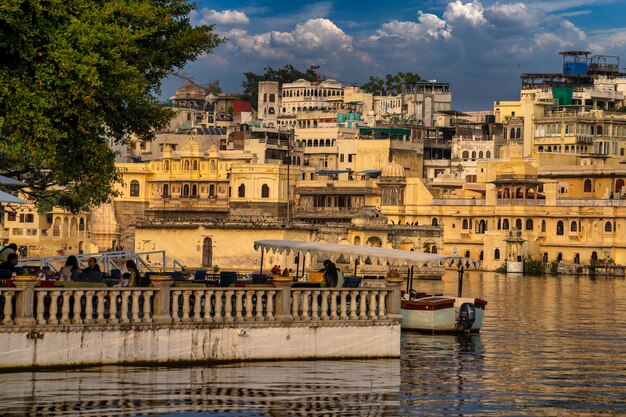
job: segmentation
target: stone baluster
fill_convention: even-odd
[[[201,317],[202,309],[202,299],[204,292],[203,290],[196,290],[193,292],[195,299],[195,301],[193,314],[192,321],[195,322],[202,322],[202,315]],[[205,306],[206,304],[206,299],[205,301]]]
[[[21,276],[13,278],[14,285],[21,290],[16,292],[15,320],[15,324],[21,326],[31,326],[36,324],[34,316],[34,289],[36,281],[34,276]]]
[[[108,323],[116,324],[119,323],[118,314],[119,311],[118,310],[117,298],[120,292],[114,290],[110,290],[107,295],[109,298],[109,316]]]
[[[181,321],[184,322],[189,322],[190,316],[189,317],[190,305],[190,296],[192,292],[193,291],[187,290],[183,290],[182,292],[183,296],[182,315]]]
[[[256,295],[256,304],[254,310],[254,320],[257,321],[264,321],[265,317],[263,315],[263,308],[262,299],[264,292],[263,290],[257,290],[252,293]]]
[[[156,275],[150,277],[151,285],[156,288],[154,293],[153,304],[153,312],[152,321],[156,323],[171,323],[175,312],[170,312],[171,286],[173,282],[168,276]]]
[[[337,316],[337,301],[338,291],[334,290],[333,290],[331,291],[330,292],[331,302],[331,306],[330,319],[332,320],[336,320]]]
[[[120,291],[121,297],[122,297],[121,304],[121,314],[120,319],[121,323],[129,323],[129,319],[128,314],[129,299],[131,294],[128,290],[125,289]]]
[[[291,289],[292,281],[291,277],[281,277],[275,276],[273,281],[278,290],[277,293],[275,319],[281,321],[292,321],[294,318],[291,311],[292,305],[292,293]]]
[[[181,293],[181,291],[179,290],[175,290],[173,291],[172,292],[172,308],[171,312],[172,316],[172,320],[175,324],[176,323],[180,322],[179,311],[179,301]]]
[[[311,314],[311,318],[314,320],[319,320],[319,305],[318,298],[320,294],[320,291],[312,291],[312,301]]]
[[[400,324],[402,320],[401,307],[401,291],[400,286],[405,280],[401,278],[388,278],[385,280],[385,284],[389,289],[387,296],[387,319],[397,320]]]
[[[106,291],[101,290],[97,291],[96,290],[97,304],[97,312],[96,322],[99,324],[105,324],[107,321],[104,315],[105,310],[104,301],[106,293]]]
[[[378,319],[383,320],[387,319],[386,310],[386,303],[385,303],[388,291],[379,291],[378,294]]]
[[[204,314],[202,318],[203,322],[209,322],[213,321],[213,319],[211,315],[211,301],[215,293],[214,291],[210,290],[204,292]]]
[[[266,292],[267,295],[266,312],[265,320],[270,321],[274,321],[275,319],[274,308],[274,296],[276,293],[276,291],[272,290]]]
[[[70,320],[69,316],[70,310],[70,298],[72,294],[72,290],[66,290],[62,292],[62,299],[63,301],[61,311],[61,315],[60,324],[70,324]]]
[[[224,318],[226,322],[231,322],[233,321],[232,308],[232,299],[234,292],[235,291],[229,290],[224,292],[225,294],[225,316]]]
[[[248,321],[254,321],[255,319],[253,312],[254,307],[253,302],[253,298],[256,293],[257,292],[253,290],[250,290],[246,291],[246,309],[245,307],[246,315],[243,317]],[[260,298],[257,298],[257,303],[261,302]]]
[[[2,294],[5,298],[5,303],[3,312],[4,316],[2,323],[4,325],[13,325],[12,311],[13,313],[12,304],[12,300],[16,291],[2,289]]]
[[[342,320],[346,320],[348,319],[347,310],[347,298],[348,292],[346,291],[341,291],[339,292],[340,296],[340,315],[339,319]]]
[[[81,316],[82,310],[82,304],[81,302],[82,296],[84,292],[81,290],[76,290],[78,291],[74,291],[73,298],[74,296],[73,317],[71,321],[72,324],[82,324],[83,321]]]
[[[133,323],[138,323],[140,322],[139,313],[139,303],[140,291],[137,291],[133,290],[131,295],[132,299],[131,316],[132,316],[131,321]]]
[[[302,319],[306,321],[310,321],[311,319],[309,312],[309,298],[311,294],[311,291],[302,291]]]
[[[142,322],[147,323],[151,323],[152,321],[151,311],[150,304],[150,299],[153,292],[152,290],[143,290],[142,294],[144,298],[143,311],[143,315]]]
[[[235,312],[235,321],[243,321],[243,317],[242,313],[243,307],[243,299],[244,291],[235,291],[235,296],[236,300],[235,307],[236,305]]]
[[[52,291],[48,294],[50,294],[51,301],[49,311],[50,313],[48,321],[48,324],[58,324],[57,314],[58,312],[58,298],[60,295],[60,291],[56,290],[57,291]]]
[[[299,305],[301,293],[301,291],[297,290],[293,290],[292,293],[292,308],[291,313],[294,320],[298,320],[300,319],[299,310]]]
[[[371,320],[375,320],[377,317],[376,307],[376,302],[378,295],[378,291],[369,290],[369,295],[369,309],[368,318]]]
[[[322,298],[321,311],[321,319],[327,321],[325,320],[329,320],[329,316],[328,312],[329,304],[328,305],[330,291],[321,290],[320,293]]]
[[[356,310],[357,308],[357,296],[359,292],[355,290],[349,292],[351,301],[350,304],[350,310],[349,319],[352,320],[356,320],[357,318]]]
[[[214,316],[213,319],[216,322],[221,322],[225,319],[222,315],[222,311],[223,305],[222,296],[224,295],[224,291],[220,290],[214,292],[215,298]]]
[[[93,317],[93,299],[94,291],[88,290],[89,291],[85,291],[86,305],[85,310],[85,316],[84,323],[86,324],[90,324],[94,322]],[[52,312],[52,303],[50,307],[50,312]]]
[[[45,311],[45,299],[47,292],[43,290],[39,290],[37,293],[37,319],[36,317],[37,324],[43,325],[47,323],[44,317]],[[7,311],[7,306],[11,309],[11,303],[5,304],[5,321],[7,316],[6,309]],[[10,319],[10,314],[9,317]]]

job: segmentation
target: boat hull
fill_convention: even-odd
[[[402,300],[401,307],[401,312],[403,317],[402,326],[402,330],[430,333],[452,333],[479,332],[483,322],[486,302],[482,299],[437,296],[410,300]],[[459,320],[459,313],[461,306],[466,303],[470,303],[474,305],[475,309],[475,319],[470,329],[465,329],[458,324]]]

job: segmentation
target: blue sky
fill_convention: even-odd
[[[524,72],[558,72],[562,63],[558,52],[562,50],[589,50],[597,54],[622,56],[620,67],[626,67],[626,0],[459,0],[389,1],[353,0],[308,2],[302,1],[224,1],[201,0],[191,19],[194,24],[214,24],[217,32],[228,38],[227,43],[185,67],[184,73],[201,83],[219,80],[225,92],[240,92],[245,70],[261,73],[266,66],[279,67],[289,63],[304,70],[309,64],[318,64],[322,75],[342,82],[363,84],[372,75],[382,76],[400,71],[419,73],[423,78],[451,82],[453,94],[453,107],[460,110],[483,110],[492,108],[493,101],[519,98],[520,74]],[[181,81],[169,80],[163,84],[163,96],[170,96]]]

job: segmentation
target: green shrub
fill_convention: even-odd
[[[546,263],[541,260],[537,260],[531,259],[533,258],[529,256],[523,260],[523,270],[524,274],[531,275],[540,275],[545,273]]]

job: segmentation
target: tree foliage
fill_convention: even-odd
[[[250,100],[252,106],[256,107],[258,100],[258,81],[277,81],[280,89],[283,83],[290,83],[300,79],[304,79],[308,81],[320,80],[320,76],[317,72],[319,65],[311,65],[303,72],[290,65],[286,65],[276,70],[269,66],[264,69],[265,73],[261,74],[256,74],[252,72],[244,72],[245,79],[242,83],[243,91],[243,95]]]
[[[191,26],[188,15],[194,6],[186,0],[3,0],[0,4],[0,173],[27,182],[36,199],[76,211],[105,202],[112,193],[114,183],[118,179],[109,142],[124,143],[132,134],[143,140],[152,140],[155,130],[165,126],[172,116],[171,109],[157,105],[155,98],[159,91],[161,80],[201,54],[210,51],[223,41],[212,32],[212,26]]]
[[[375,95],[396,95],[402,92],[403,85],[405,85],[408,91],[411,84],[414,84],[422,80],[420,76],[411,72],[406,73],[400,72],[394,75],[390,74],[386,75],[384,80],[377,76],[370,76],[368,82],[361,86],[361,89]]]

